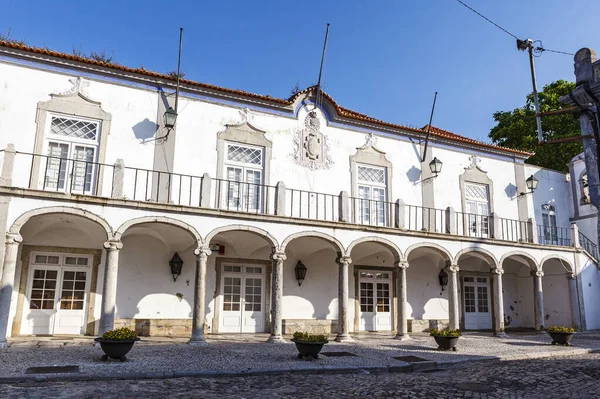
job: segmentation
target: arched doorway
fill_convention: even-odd
[[[477,248],[471,248],[460,251],[456,258],[459,268],[459,295],[461,299],[461,327],[466,330],[491,330],[494,326],[494,309],[497,309],[496,303],[499,299],[493,295],[493,286],[494,282],[490,271],[497,267],[497,261],[494,255],[485,250]]]
[[[366,237],[352,243],[347,250],[353,262],[354,292],[354,331],[392,331],[396,329],[397,312],[396,308],[397,300],[396,294],[397,290],[397,267],[402,255],[398,247],[390,242],[371,237]]]
[[[226,226],[209,233],[206,239],[206,244],[212,248],[212,254],[209,258],[207,268],[207,293],[211,299],[208,303],[209,311],[206,319],[212,321],[208,327],[210,332],[227,333],[259,333],[271,331],[272,279],[272,262],[270,258],[274,248],[278,248],[278,243],[270,234],[263,230],[244,226]]]
[[[21,235],[23,239],[20,249],[21,268],[16,270],[16,278],[18,291],[16,309],[12,323],[12,335],[23,335],[94,334],[99,316],[101,286],[98,285],[99,273],[103,259],[103,245],[112,233],[111,227],[101,218],[89,212],[74,208],[60,207],[35,209],[18,218],[10,229],[10,233]]]

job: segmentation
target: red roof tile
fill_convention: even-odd
[[[49,56],[108,68],[151,77],[174,81],[177,79],[172,76],[151,71],[141,68],[132,68],[114,63],[108,63],[67,53],[63,53],[43,48],[32,47],[10,41],[4,41],[0,40],[0,46]],[[315,89],[311,87],[299,92],[287,99],[274,98],[268,95],[262,95],[235,89],[230,89],[187,79],[180,79],[181,83],[186,85],[193,86],[225,93],[234,94],[250,98],[280,104],[291,105],[300,95]],[[322,92],[324,97],[333,104],[338,114],[344,118],[367,122],[391,128],[411,131],[423,134],[427,131],[427,126],[421,129],[386,122],[342,107],[337,104],[333,98],[326,93]],[[493,145],[484,143],[432,126],[431,131],[431,135],[441,138],[465,143],[496,150],[527,156],[534,155],[531,153]]]

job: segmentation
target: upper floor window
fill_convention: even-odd
[[[227,198],[226,203],[228,209],[235,210],[243,210],[258,211],[260,208],[263,188],[264,164],[264,148],[256,146],[252,146],[244,144],[226,142],[226,155],[223,169],[225,174]]]
[[[582,204],[590,204],[591,202],[589,190],[588,177],[586,172],[582,177],[581,180],[581,190],[582,194],[581,201]]]
[[[465,183],[465,190],[464,194],[470,235],[480,237],[486,237],[489,233],[489,214],[490,210],[489,189],[487,185],[471,183]]]
[[[555,209],[554,205],[548,204],[544,204],[541,206],[542,212],[542,220],[543,236],[544,244],[549,244],[558,245],[558,231],[557,226]]]
[[[59,191],[91,193],[95,185],[95,173],[97,165],[100,130],[100,122],[91,120],[54,115],[50,115],[46,137],[46,153],[47,157],[44,178],[44,188]]]
[[[368,165],[363,165],[357,164],[357,186],[356,191],[358,195],[359,207],[359,219],[360,223],[368,224],[385,225],[387,217],[387,190],[386,168]]]

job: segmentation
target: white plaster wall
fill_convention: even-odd
[[[116,318],[155,319],[180,319],[191,318],[191,311],[193,303],[193,291],[196,265],[193,250],[189,250],[179,253],[184,262],[182,273],[174,283],[168,263],[174,252],[159,239],[146,235],[130,235],[123,238],[123,248],[120,252],[117,291]],[[181,301],[176,297],[177,292],[184,295]]]
[[[545,271],[545,275],[542,279],[543,283],[544,297],[544,311],[545,325],[550,326],[554,325],[571,326],[572,322],[570,306],[569,283],[565,273],[558,273],[560,270],[556,270],[557,274],[551,274],[551,271]]]
[[[459,177],[472,162],[468,159],[472,154],[439,148],[433,148],[433,155],[444,162],[441,174],[434,181],[436,197],[435,202],[435,208],[444,208],[451,206],[458,212],[467,212],[462,207],[460,191]],[[500,160],[494,157],[478,154],[480,159],[479,167],[486,172],[488,176],[493,182],[493,196],[491,200],[493,204],[493,211],[498,213],[500,217],[510,219],[518,219],[517,201],[514,199],[515,181],[514,163],[508,159]]]
[[[600,306],[596,305],[600,302],[600,272],[594,264],[584,255],[579,255],[579,261],[581,270],[580,274],[581,280],[581,286],[585,316],[586,326],[588,330],[600,329]]]
[[[542,225],[542,204],[549,204],[554,205],[557,222],[558,227],[566,228],[570,226],[569,218],[572,216],[572,196],[570,182],[567,182],[567,173],[541,168],[534,165],[525,164],[525,177],[527,178],[531,175],[538,179],[538,185],[534,193],[528,195],[528,200],[529,214],[533,215],[538,225]]]
[[[444,261],[440,258],[436,259],[425,257],[410,261],[410,266],[407,270],[407,310],[409,319],[424,320],[429,320],[448,319],[448,290],[442,291],[438,276]]]

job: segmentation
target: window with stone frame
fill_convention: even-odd
[[[387,200],[387,172],[385,167],[361,164],[357,164],[356,168],[356,191],[358,198],[354,199],[359,203],[354,205],[358,212],[358,222],[363,224],[380,225],[386,225],[388,214],[387,209],[388,205]]]
[[[49,190],[89,194],[93,192],[96,184],[96,175],[101,123],[100,121],[53,114],[48,118],[45,139],[45,162],[42,166],[44,170],[44,189]]]
[[[226,199],[225,204],[228,210],[259,211],[262,206],[264,169],[264,148],[245,144],[230,142],[225,142],[224,174]]]
[[[467,182],[466,181],[464,194],[466,207],[466,216],[468,220],[469,229],[469,233],[471,236],[482,237],[487,237],[489,234],[489,214],[490,210],[489,195],[489,186],[482,184],[478,184]]]

